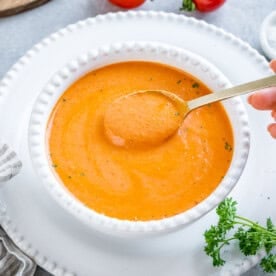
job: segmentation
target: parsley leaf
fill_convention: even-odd
[[[192,87],[195,88],[199,88],[200,85],[198,85],[200,84],[196,82],[192,84]]]
[[[206,254],[212,258],[214,266],[221,266],[225,264],[225,261],[222,257],[222,249],[226,246],[230,244],[230,242],[235,240],[239,245],[240,250],[245,256],[256,255],[258,251],[264,248],[267,254],[261,261],[261,266],[265,272],[276,272],[276,255],[271,253],[272,249],[276,246],[276,230],[275,226],[270,218],[267,219],[265,227],[244,217],[237,215],[237,202],[231,198],[227,198],[220,203],[216,210],[218,217],[218,221],[217,225],[212,225],[204,234],[206,244],[204,249]]]
[[[270,253],[267,257],[263,258],[260,264],[264,271],[268,273],[271,273],[276,271],[276,255],[271,254]]]

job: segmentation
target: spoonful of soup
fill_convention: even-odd
[[[104,115],[104,127],[106,135],[111,142],[115,145],[123,147],[142,147],[155,146],[160,144],[167,140],[175,134],[181,125],[186,116],[193,110],[208,104],[255,91],[261,89],[269,87],[276,86],[276,75],[265,78],[226,89],[213,93],[188,101],[184,100],[178,96],[168,91],[162,90],[141,90],[118,98],[109,105]]]

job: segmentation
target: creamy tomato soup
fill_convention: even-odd
[[[178,214],[194,206],[209,196],[221,181],[228,169],[231,162],[233,150],[233,137],[231,125],[223,106],[219,103],[212,104],[198,109],[189,114],[179,129],[171,137],[151,146],[123,147],[115,143],[107,135],[104,122],[104,117],[110,106],[116,99],[124,95],[140,90],[166,90],[174,93],[186,100],[189,100],[210,93],[209,89],[196,78],[178,69],[160,64],[148,62],[123,62],[101,68],[90,73],[78,80],[66,90],[57,103],[53,110],[48,123],[47,137],[50,162],[58,177],[70,192],[88,207],[107,216],[121,219],[136,220],[144,220],[160,219]],[[146,104],[141,107],[141,112],[155,116],[154,112]],[[126,116],[125,125],[131,125],[131,116]],[[137,130],[138,135],[143,130]]]

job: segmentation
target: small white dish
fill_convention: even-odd
[[[53,108],[66,89],[82,76],[93,70],[113,63],[132,60],[153,61],[169,65],[183,70],[197,77],[215,92],[230,86],[230,83],[222,73],[211,64],[201,57],[190,52],[176,47],[154,42],[124,42],[104,46],[89,52],[70,62],[57,72],[41,92],[33,107],[29,127],[29,141],[30,155],[35,169],[49,192],[66,210],[85,223],[101,232],[124,237],[129,236],[142,236],[174,231],[196,220],[217,206],[228,194],[236,184],[246,163],[249,149],[249,131],[246,112],[240,98],[228,100],[224,104],[233,128],[235,144],[233,158],[229,169],[224,178],[212,194],[196,206],[180,214],[164,219],[149,221],[130,221],[113,218],[98,213],[88,208],[67,191],[65,187],[53,172],[48,159],[46,135],[46,130],[49,117]]]
[[[266,55],[271,59],[276,59],[276,11],[274,11],[266,17],[263,22],[261,27],[260,36],[260,40],[262,48]]]

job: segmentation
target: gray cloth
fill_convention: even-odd
[[[19,250],[13,243],[6,234],[4,230],[0,227],[0,275],[7,276],[30,276],[34,275],[36,268],[36,266],[34,262],[28,257]]]
[[[3,229],[0,226],[0,275],[9,276],[30,276],[34,274],[36,267],[35,263],[18,249],[9,238]],[[0,144],[0,182],[6,182],[17,174],[18,174],[22,166],[21,162],[18,158],[15,152],[6,144]]]

